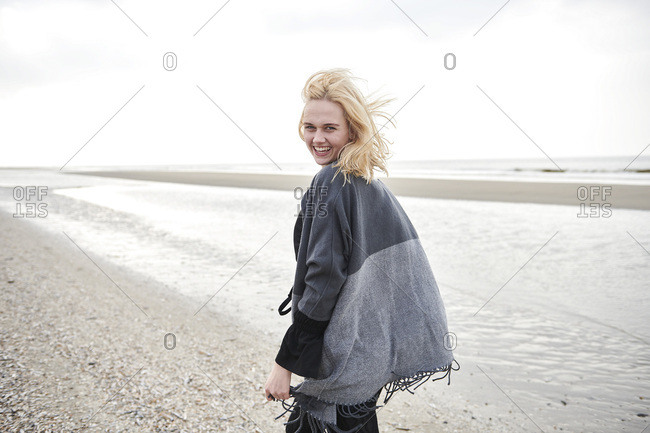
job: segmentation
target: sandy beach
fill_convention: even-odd
[[[0,211],[0,289],[0,361],[3,367],[0,382],[0,430],[5,431],[91,431],[114,432],[139,431],[191,432],[284,432],[282,422],[287,416],[274,420],[283,411],[279,403],[263,400],[262,389],[280,341],[252,333],[234,317],[204,309],[194,315],[200,306],[155,283],[99,257],[88,257],[63,233],[58,236],[47,233],[30,222]],[[443,405],[426,400],[397,395],[378,414],[381,431],[448,432],[504,431],[495,420],[475,418],[469,411],[455,410],[458,404]],[[164,338],[169,333],[175,334],[175,348],[170,337]],[[293,376],[292,385],[299,383],[300,377]]]
[[[123,172],[100,176],[79,175],[40,169],[0,170],[0,404],[0,431],[47,431],[284,432],[281,403],[266,401],[261,391],[291,317],[277,314],[277,306],[286,297],[295,267],[292,237],[298,201],[292,189],[309,185],[310,177],[261,176],[251,185],[251,175],[228,174],[219,180],[203,173],[161,175],[159,181],[129,179]],[[400,392],[378,411],[380,432],[503,432],[565,431],[578,432],[640,431],[647,425],[649,372],[647,286],[647,217],[639,184],[630,186],[628,200],[635,209],[613,207],[611,217],[581,218],[579,206],[508,201],[500,189],[502,201],[427,198],[399,195],[399,200],[418,230],[443,296],[452,331],[459,337],[454,353],[461,366],[450,382],[427,382],[412,394]],[[17,198],[14,188],[45,187],[48,194],[37,201]],[[45,204],[49,213],[44,218],[24,218],[20,214],[28,204]],[[432,191],[412,180],[408,189],[428,194]],[[543,190],[549,183],[527,182]],[[295,386],[303,379],[294,375],[292,382]]]
[[[613,208],[650,210],[650,185],[621,184],[602,182],[573,182],[563,181],[545,182],[489,180],[390,177],[379,177],[395,195],[429,198],[550,204],[585,206],[609,204]],[[68,171],[77,174],[130,179],[205,185],[284,190],[291,190],[298,187],[305,188],[309,186],[312,177],[303,175],[242,173],[171,171],[157,171],[153,170],[133,171]]]

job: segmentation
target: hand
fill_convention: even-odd
[[[287,370],[274,362],[274,364],[271,372],[264,387],[264,395],[267,401],[277,399],[283,400],[291,398],[290,397],[289,393],[291,380],[291,371]]]

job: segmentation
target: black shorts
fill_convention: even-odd
[[[376,410],[373,410],[361,418],[348,417],[341,414],[337,406],[337,426],[345,431],[361,425],[362,427],[356,433],[379,433]],[[301,429],[298,432],[300,421],[286,426],[286,433],[323,433],[321,432],[313,432],[305,420]],[[295,406],[295,411],[289,416],[289,421],[292,421],[298,418],[300,414],[300,410],[299,406]],[[379,395],[379,392],[375,397],[371,399],[373,405],[375,405]]]

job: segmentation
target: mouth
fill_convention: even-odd
[[[312,146],[316,155],[319,156],[324,156],[328,154],[329,154],[332,149],[332,147],[330,146]]]

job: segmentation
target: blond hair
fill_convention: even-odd
[[[388,145],[393,143],[387,140],[376,126],[375,119],[381,117],[395,126],[393,121],[386,112],[380,110],[395,99],[365,97],[352,80],[359,78],[353,77],[349,69],[343,68],[335,68],[317,72],[310,76],[302,91],[302,99],[305,104],[311,100],[327,100],[341,105],[352,139],[342,148],[337,162],[333,167],[339,167],[334,177],[341,171],[344,177],[344,186],[348,179],[348,175],[359,176],[366,179],[368,185],[373,180],[375,166],[388,175],[386,161],[390,156]],[[303,130],[304,108],[299,121],[299,136],[305,141]]]

